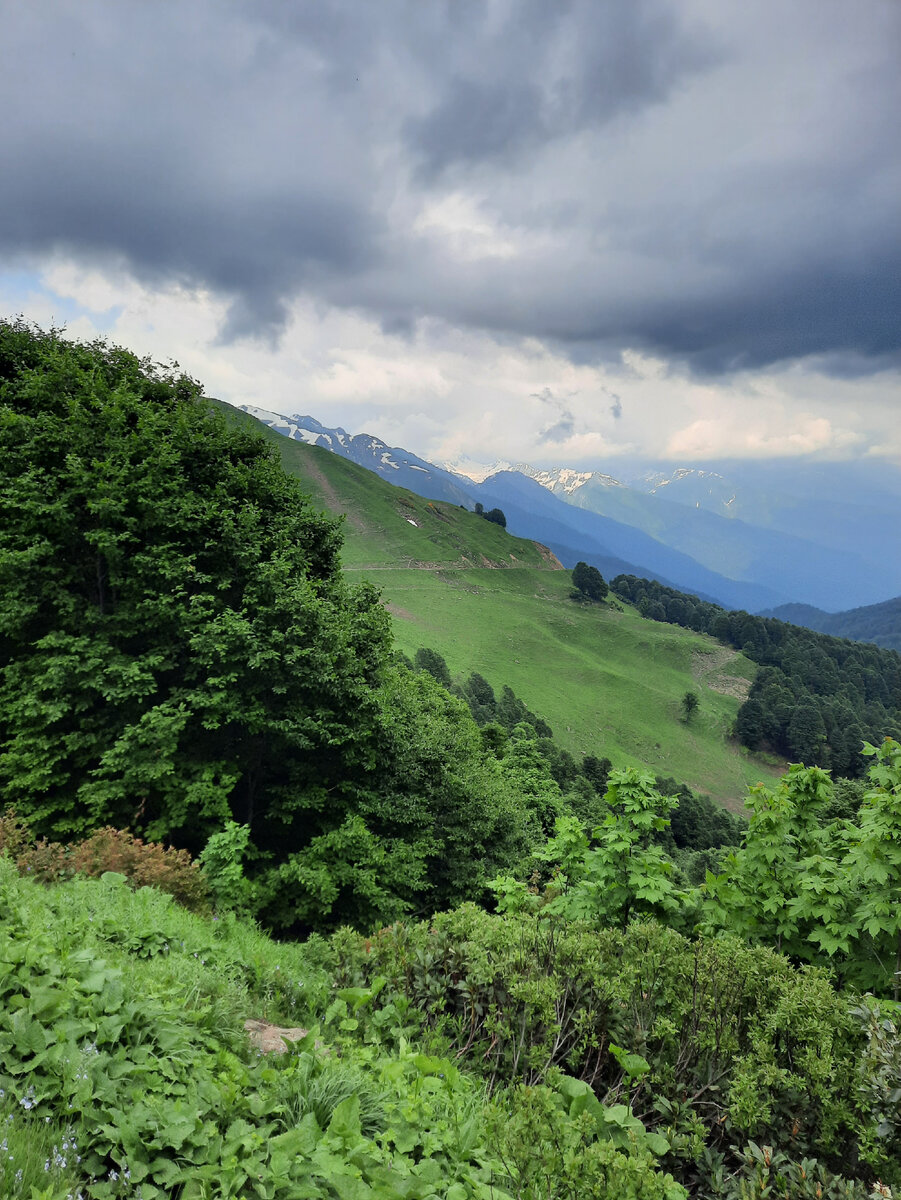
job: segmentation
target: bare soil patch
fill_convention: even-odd
[[[331,483],[315,462],[307,461],[304,465],[310,476],[320,489],[328,507],[334,513],[345,513],[350,524],[359,532],[366,532],[366,526],[359,514],[349,511],[339,497]]]
[[[725,668],[738,657],[737,652],[727,647],[718,647],[714,649],[693,652],[691,666],[693,678],[720,694],[727,695],[742,701],[747,699],[751,684],[746,678],[725,673]]]

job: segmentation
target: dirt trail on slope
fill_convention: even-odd
[[[360,516],[347,508],[338,495],[331,483],[315,462],[305,462],[306,471],[310,477],[320,489],[327,507],[334,513],[345,513],[350,524],[360,533],[366,532],[366,525]]]
[[[728,695],[743,701],[747,698],[751,684],[746,678],[725,673],[724,668],[738,658],[738,653],[727,647],[718,647],[708,650],[696,650],[692,652],[691,670],[693,678],[720,694]]]

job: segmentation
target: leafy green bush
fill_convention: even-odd
[[[621,932],[540,915],[493,917],[469,905],[424,924],[385,929],[366,944],[343,943],[340,979],[363,982],[378,972],[428,1014],[430,1025],[494,1087],[517,1080],[531,1086],[551,1080],[555,1067],[587,1083],[607,1106],[625,1102],[646,1127],[666,1135],[672,1148],[666,1164],[682,1161],[678,1176],[702,1177],[704,1149],[724,1156],[732,1171],[740,1168],[744,1146],[753,1141],[773,1146],[793,1161],[816,1156],[827,1170],[869,1172],[866,1161],[891,1182],[889,1142],[877,1136],[878,1108],[862,1094],[864,1032],[823,971],[796,967],[771,951],[725,937],[692,941],[655,923],[634,923]],[[645,1060],[648,1072],[637,1077],[626,1068],[626,1054]]]
[[[559,1093],[541,1086],[513,1088],[506,1104],[495,1109],[493,1133],[498,1154],[507,1170],[505,1184],[516,1200],[582,1200],[586,1197],[608,1200],[684,1200],[688,1192],[668,1174],[660,1173],[653,1156],[639,1145],[626,1145],[626,1152],[603,1133],[593,1115],[584,1109],[574,1115]]]
[[[299,1200],[447,1200],[508,1200],[519,1192],[514,1172],[517,1101],[499,1091],[489,1106],[485,1086],[440,1052],[433,1054],[408,1041],[418,1027],[403,996],[368,988],[331,987],[322,970],[339,952],[316,938],[309,948],[272,943],[252,927],[232,917],[209,921],[187,912],[154,888],[130,889],[120,874],[44,887],[19,876],[8,859],[0,859],[0,1106],[15,1115],[7,1142],[14,1170],[6,1194],[44,1200],[215,1200]],[[561,1131],[566,1143],[567,1188],[614,1200],[621,1180],[633,1180],[641,1200],[681,1194],[660,1189],[656,1165],[645,1149],[617,1148],[593,1126],[582,1129],[562,1103],[541,1128],[549,1138]],[[264,1057],[253,1054],[241,1026],[245,1014],[310,1023],[309,1037],[285,1055]],[[350,946],[351,933],[335,940]]]

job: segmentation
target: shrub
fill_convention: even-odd
[[[209,890],[203,872],[186,851],[142,840],[125,831],[108,828],[98,830],[82,841],[68,845],[34,838],[25,822],[12,810],[7,810],[0,818],[0,853],[6,852],[13,860],[20,873],[46,883],[60,881],[77,875],[98,878],[108,871],[122,874],[134,887],[153,886],[168,894],[190,911],[205,912],[209,910]]]
[[[621,931],[529,914],[495,918],[467,904],[426,924],[387,928],[370,941],[368,953],[344,944],[342,978],[366,980],[378,972],[426,1013],[432,1027],[495,1086],[516,1082],[534,1086],[552,1081],[555,1068],[589,1084],[607,1105],[628,1101],[633,1112],[697,1163],[699,1143],[726,1157],[735,1170],[749,1141],[765,1142],[794,1158],[816,1155],[828,1169],[854,1169],[875,1115],[859,1100],[858,1081],[863,1034],[823,970],[793,967],[784,957],[729,937],[690,940],[652,921],[634,923]],[[648,1073],[634,1078],[627,1068],[633,1055],[647,1063]]]

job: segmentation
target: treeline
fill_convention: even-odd
[[[531,785],[533,792],[543,791],[553,800],[544,806],[548,810],[576,816],[587,830],[607,811],[607,794],[612,765],[609,758],[586,754],[580,761],[556,744],[552,728],[543,718],[531,711],[507,684],[502,686],[499,696],[480,673],[472,673],[459,684],[454,681],[444,657],[429,647],[418,649],[412,661],[400,656],[409,669],[426,672],[451,693],[465,701],[482,734],[483,743],[502,759],[512,749],[521,756],[523,738],[529,741],[532,768]],[[653,785],[662,795],[673,798],[674,806],[669,823],[653,831],[653,841],[663,848],[688,882],[701,883],[707,870],[717,867],[725,849],[739,845],[746,829],[746,822],[673,777],[655,776]]]
[[[814,607],[802,604],[788,604],[767,612],[764,615],[837,637],[870,642],[882,648],[901,651],[901,596],[884,602],[835,613],[829,613]]]
[[[884,649],[891,649],[901,652],[901,596],[882,603],[860,607],[842,612],[831,614],[824,613],[820,619],[822,627],[817,620],[810,622],[810,627],[834,636],[870,642]]]
[[[610,583],[615,594],[634,604],[643,616],[708,634],[743,653],[761,667],[736,718],[735,735],[752,750],[765,746],[792,760],[831,769],[835,775],[856,778],[864,772],[863,743],[901,737],[901,655],[865,643],[853,642],[741,611],[729,611],[651,581],[621,574]]]

